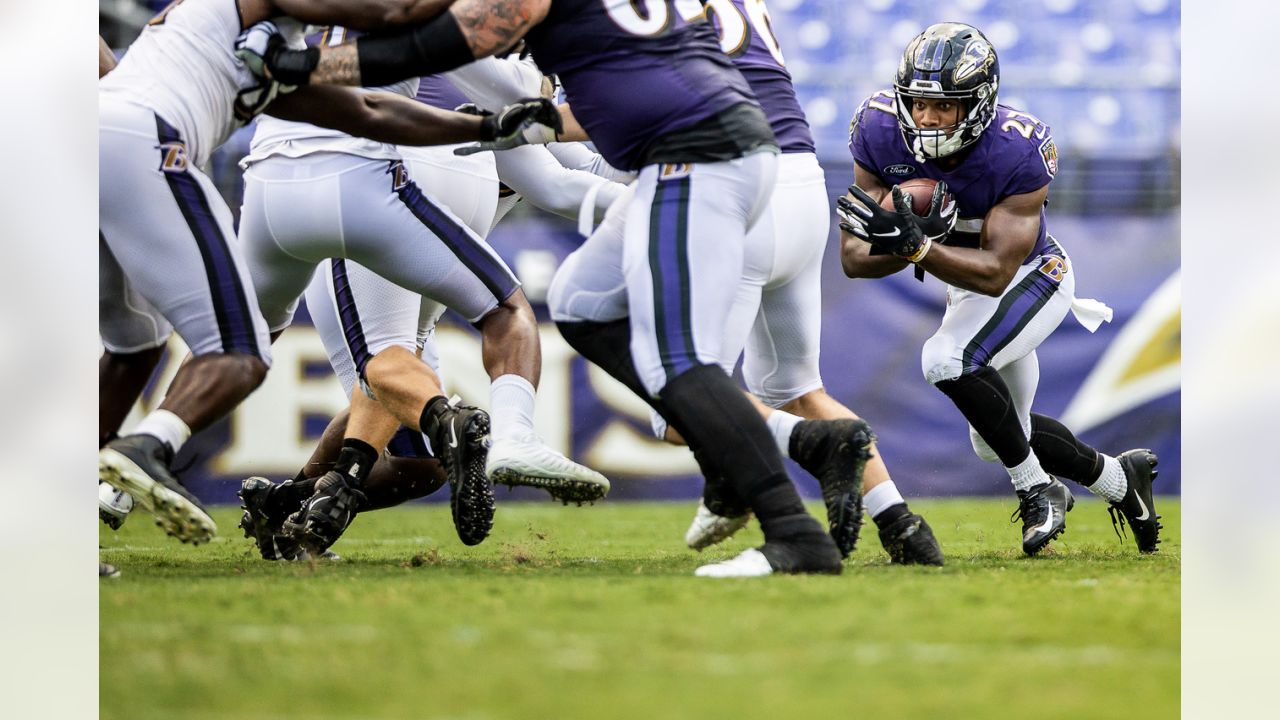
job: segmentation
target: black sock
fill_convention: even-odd
[[[963,374],[954,379],[936,382],[936,387],[950,398],[976,432],[996,454],[1005,467],[1013,468],[1026,460],[1031,450],[1029,442],[1017,416],[1009,389],[996,370],[988,366],[984,366],[971,373]]]
[[[668,410],[667,419],[698,453],[704,472],[725,479],[725,490],[746,501],[755,513],[768,537],[776,533],[794,534],[772,522],[798,515],[808,517],[794,485],[786,473],[781,456],[763,419],[725,372],[716,365],[699,365],[675,378],[662,389],[660,402]],[[816,522],[809,518],[815,528]]]
[[[438,420],[444,413],[448,406],[448,400],[442,395],[429,399],[420,414],[419,427],[422,433],[433,438],[435,430],[438,426]]]
[[[302,504],[314,494],[314,487],[318,478],[305,478],[300,471],[298,477],[274,488],[269,495],[264,505],[268,516],[273,522],[278,522],[299,509]]]
[[[357,487],[361,486],[371,470],[378,457],[378,453],[370,444],[355,438],[348,438],[343,440],[343,446],[333,469],[353,480]]]
[[[909,516],[911,512],[908,507],[905,502],[891,506],[872,518],[878,528],[883,530],[903,518]]]
[[[1086,486],[1092,485],[1100,477],[1104,467],[1103,457],[1097,450],[1077,439],[1068,428],[1056,419],[1032,412],[1030,444],[1044,470],[1051,474],[1067,478]]]

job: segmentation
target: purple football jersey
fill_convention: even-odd
[[[890,187],[912,178],[927,178],[946,182],[957,203],[959,216],[956,229],[948,239],[948,244],[966,247],[978,247],[981,222],[993,206],[1009,196],[1032,192],[1050,184],[1057,171],[1057,155],[1049,126],[1033,116],[998,104],[996,117],[957,167],[949,171],[942,170],[936,162],[918,160],[909,149],[898,125],[893,91],[884,90],[870,97],[857,110],[850,128],[850,150],[856,162]],[[1037,257],[1050,248],[1045,211],[1042,207],[1038,238],[1029,258]]]
[[[758,106],[754,94],[740,73],[721,50],[710,22],[686,22],[669,2],[617,0],[554,0],[545,19],[526,34],[525,40],[541,70],[558,75],[575,116],[606,160],[617,169],[635,170],[646,164],[646,151],[659,139],[703,122],[739,104]]]
[[[752,8],[748,9],[746,0],[722,0],[707,4],[708,14],[715,24],[721,40],[721,46],[744,76],[766,114],[783,153],[814,153],[815,146],[811,131],[797,98],[790,74],[785,68],[781,49],[773,32],[763,0],[752,0]],[[716,8],[725,4],[733,5],[726,12],[735,12],[730,16],[723,16]]]

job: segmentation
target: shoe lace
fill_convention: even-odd
[[[1010,521],[1011,524],[1016,523],[1020,520],[1027,521],[1033,523],[1039,522],[1040,518],[1034,516],[1043,509],[1043,504],[1036,501],[1042,500],[1046,488],[1041,488],[1029,492],[1024,496],[1020,500],[1018,508],[1011,514]]]
[[[1122,541],[1127,538],[1127,533],[1125,529],[1127,524],[1123,512],[1114,506],[1109,506],[1108,511],[1115,533]]]

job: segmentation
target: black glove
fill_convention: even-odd
[[[957,219],[957,207],[954,199],[947,201],[947,187],[945,181],[940,181],[936,185],[932,194],[929,212],[925,217],[913,216],[920,227],[923,234],[933,242],[944,242],[954,227]]]
[[[912,250],[907,255],[913,254],[921,242],[913,237],[920,234],[920,230],[912,218],[909,207],[904,215],[898,201],[906,201],[897,185],[893,189],[896,211],[885,210],[859,187],[853,184],[848,190],[856,201],[844,196],[837,200],[837,210],[841,219],[840,226],[843,230],[873,245],[873,249],[878,249],[897,255],[903,255],[906,250]]]
[[[485,115],[482,119],[480,131],[480,143],[454,149],[455,154],[464,155],[493,150],[504,150],[528,144],[543,144],[554,142],[563,127],[561,115],[554,104],[544,98],[531,98],[508,105],[495,114]]]
[[[471,102],[464,103],[454,108],[454,111],[470,115],[483,117],[492,115],[493,113],[483,109],[478,104]]]

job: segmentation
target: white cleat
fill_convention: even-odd
[[[700,501],[694,518],[685,535],[685,541],[689,548],[699,551],[721,542],[729,538],[748,524],[750,517],[750,513],[737,517],[725,517],[714,513],[707,508],[704,501]]]
[[[518,485],[545,489],[552,497],[566,503],[594,502],[604,497],[610,489],[610,482],[605,476],[550,449],[537,438],[519,440],[493,438],[486,462],[486,474],[492,483],[513,486]]]
[[[694,574],[699,577],[722,578],[759,577],[771,575],[774,571],[767,558],[758,549],[748,549],[731,559],[716,563],[701,566],[696,569]]]
[[[134,507],[134,498],[126,492],[118,490],[106,483],[100,481],[99,488],[99,511],[100,519],[113,530],[118,530],[123,524]]]

